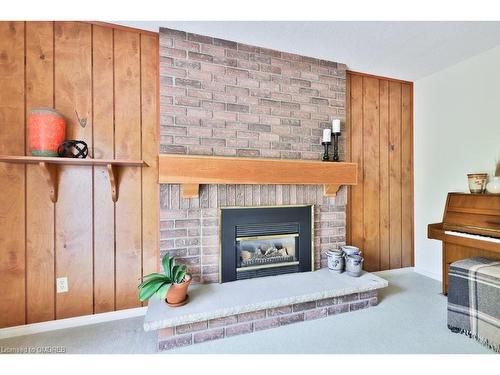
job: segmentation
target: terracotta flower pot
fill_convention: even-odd
[[[166,301],[169,305],[174,307],[184,305],[187,299],[187,290],[192,279],[190,275],[186,275],[184,283],[178,284],[172,284],[169,289],[166,296]]]

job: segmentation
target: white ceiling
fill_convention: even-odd
[[[494,47],[500,44],[500,22],[391,22],[331,21],[325,22],[229,21],[122,21],[116,23],[158,32],[159,27],[166,27],[250,44],[313,57],[344,63],[352,70],[367,73],[414,81]]]

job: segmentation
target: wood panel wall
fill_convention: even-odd
[[[351,161],[358,163],[358,185],[349,188],[347,242],[359,247],[363,250],[366,271],[375,271],[412,266],[414,261],[413,248],[413,83],[358,73],[348,72],[347,114],[348,152]]]
[[[98,23],[72,22],[0,22],[0,150],[0,154],[23,155],[29,152],[25,125],[28,112],[33,107],[54,107],[67,117],[67,139],[83,139],[90,147],[90,158],[143,159],[150,166],[145,168],[122,168],[119,175],[119,200],[113,204],[106,168],[87,166],[60,166],[58,202],[52,203],[38,166],[0,163],[0,285],[4,286],[3,300],[0,306],[0,327],[4,327],[110,311],[139,306],[136,287],[142,275],[156,270],[158,265],[158,249],[159,197],[157,174],[159,108],[158,65],[158,34]],[[55,283],[56,277],[68,277],[68,293],[56,293]],[[87,121],[85,127],[80,125],[78,119]]]

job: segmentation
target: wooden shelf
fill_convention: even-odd
[[[199,196],[199,184],[275,184],[312,185],[316,184],[324,185],[324,196],[335,196],[341,185],[357,185],[357,163],[292,160],[201,156],[171,155],[159,155],[159,183],[166,183],[181,184],[183,198],[190,198]]]
[[[148,165],[142,160],[125,160],[103,159],[92,159],[88,158],[84,159],[51,157],[21,156],[12,156],[0,155],[0,162],[23,164],[38,164],[40,167],[49,188],[50,200],[55,203],[57,199],[58,173],[58,165],[88,166],[106,166],[110,182],[113,202],[116,202],[118,198],[118,177],[117,168],[122,167],[147,167]]]
[[[52,164],[75,165],[88,166],[88,165],[101,166],[106,166],[110,164],[114,166],[125,166],[136,167],[149,166],[142,160],[126,160],[104,159],[93,159],[89,158],[83,159],[72,158],[52,157],[21,156],[10,156],[0,155],[0,161],[3,162],[15,163],[30,164],[38,164],[41,162]]]

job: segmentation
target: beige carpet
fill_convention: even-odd
[[[441,285],[436,281],[415,273],[408,269],[378,272],[377,275],[388,280],[390,286],[380,292],[380,302],[377,307],[287,326],[178,349],[166,353],[343,353],[493,353],[486,348],[462,335],[453,334],[446,327],[446,298],[440,294]],[[154,353],[156,349],[156,334],[143,332],[142,317],[124,320],[7,339],[0,341],[0,348],[21,347],[54,346],[64,346],[67,353]]]

